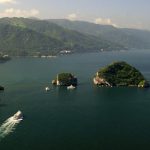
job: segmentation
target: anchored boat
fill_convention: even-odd
[[[71,90],[77,88],[75,86],[71,85],[66,88],[69,90]]]

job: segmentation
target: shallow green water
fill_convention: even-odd
[[[150,149],[150,89],[124,88],[98,88],[92,85],[92,77],[99,68],[108,64],[115,60],[124,60],[136,67],[150,80],[150,51],[132,51],[127,52],[110,52],[87,54],[82,54],[66,56],[50,59],[26,58],[16,58],[4,64],[0,64],[0,84],[5,86],[6,88],[5,92],[0,93],[0,124],[19,110],[23,112],[24,116],[24,120],[17,126],[13,133],[10,134],[0,141],[0,150],[128,150],[137,150]],[[44,89],[46,86],[50,86],[51,81],[57,73],[62,72],[62,71],[74,73],[78,78],[80,84],[76,90],[72,91],[67,91],[66,88],[53,88],[50,92],[46,93]]]

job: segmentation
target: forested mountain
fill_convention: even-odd
[[[106,51],[113,50],[119,50],[135,48],[142,49],[150,49],[150,31],[147,31],[134,29],[116,28],[112,26],[108,25],[99,25],[92,23],[81,21],[71,21],[63,19],[59,19],[43,20],[27,18],[0,18],[0,52],[11,55],[19,55],[23,56],[28,55],[34,55],[38,53],[45,55],[58,54],[63,50],[68,50],[72,52],[94,52],[102,50]]]
[[[40,52],[40,53],[45,54],[59,54],[59,52],[65,49],[70,50],[73,52],[91,52],[98,51],[102,49],[107,50],[117,50],[124,49],[124,46],[121,45],[104,39],[103,37],[98,38],[94,35],[90,35],[85,33],[81,33],[78,31],[67,29],[56,24],[48,21],[46,20],[30,19],[24,18],[1,18],[0,21],[0,51],[11,55],[33,55]]]
[[[149,31],[134,29],[117,28],[110,25],[100,25],[92,23],[81,21],[71,21],[63,19],[52,19],[48,21],[51,22],[52,22],[57,24],[67,29],[74,30],[75,30],[82,33],[97,36],[98,38],[102,38],[104,39],[121,45],[127,48],[132,48],[145,49],[149,49],[150,47],[150,31]]]

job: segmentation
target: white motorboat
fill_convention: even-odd
[[[20,110],[15,114],[13,115],[13,119],[16,120],[22,120],[23,118],[22,112]]]
[[[77,88],[75,86],[71,85],[66,88],[69,90],[71,90]]]

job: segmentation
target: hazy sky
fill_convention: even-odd
[[[150,30],[150,16],[149,18],[150,10],[150,0],[0,0],[0,17],[7,17],[5,16],[11,17],[15,16],[20,17],[36,17],[45,19],[46,18],[66,18],[72,20],[83,20],[97,23],[98,24],[111,24],[115,26],[122,27],[139,28],[146,29]]]

